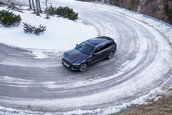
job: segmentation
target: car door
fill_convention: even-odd
[[[94,51],[91,58],[89,60],[90,62],[88,63],[93,64],[101,60],[102,60],[103,54],[102,49],[102,45],[100,46],[98,46]]]

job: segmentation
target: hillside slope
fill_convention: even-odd
[[[142,105],[135,107],[130,108],[119,113],[115,114],[112,115],[171,115],[172,113],[172,88],[168,93],[170,94],[167,96],[162,96],[162,98],[160,98],[156,101],[152,101],[150,104],[146,105]]]
[[[132,10],[137,11],[144,14],[157,18],[166,22],[172,24],[172,0],[80,0],[83,1],[100,1],[114,5],[125,8]]]

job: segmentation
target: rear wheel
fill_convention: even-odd
[[[110,59],[113,57],[114,53],[115,52],[110,52],[107,58]]]
[[[84,63],[80,65],[79,71],[82,72],[86,71],[88,68],[88,64],[86,63]]]

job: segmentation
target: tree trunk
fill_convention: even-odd
[[[29,9],[32,9],[31,0],[29,0]]]
[[[35,7],[34,0],[32,0],[32,5],[34,12],[35,14],[36,12]]]
[[[48,13],[47,8],[48,10],[48,5],[47,4],[48,0],[45,0],[46,10],[45,9],[46,13],[45,11],[46,15],[46,19],[49,19]]]
[[[39,4],[38,1],[39,0],[35,0],[36,8],[36,15],[40,15],[39,12],[39,5],[37,4]]]
[[[40,14],[41,13],[42,13],[41,7],[40,0],[36,0],[38,1],[38,5],[39,9],[38,8]]]

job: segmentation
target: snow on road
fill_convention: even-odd
[[[81,2],[70,0],[52,0],[48,3],[54,6],[65,5],[72,7],[75,11],[79,12],[79,21],[92,25],[92,27],[79,22],[67,22],[60,18],[57,19],[65,23],[74,23],[74,25],[80,29],[80,25],[87,31],[93,29],[90,35],[90,37],[95,34],[111,36],[118,43],[118,49],[113,59],[108,61],[104,61],[92,67],[90,67],[88,71],[84,73],[74,73],[66,70],[61,64],[61,53],[57,52],[73,47],[74,42],[79,42],[87,38],[82,39],[78,38],[73,41],[66,47],[61,47],[61,49],[54,47],[57,51],[52,53],[50,49],[48,53],[38,49],[46,49],[50,47],[29,47],[32,48],[37,48],[37,50],[29,51],[21,50],[4,46],[0,46],[1,49],[0,54],[0,81],[1,85],[0,90],[0,102],[0,114],[16,113],[17,114],[84,114],[82,113],[91,114],[108,114],[119,111],[134,104],[143,104],[148,102],[146,101],[156,97],[156,95],[165,93],[172,85],[172,50],[171,45],[172,35],[172,26],[160,21],[159,21],[147,16],[116,7],[108,5],[93,3]],[[37,41],[44,41],[45,35],[50,35],[48,32],[38,37]],[[26,35],[23,33],[18,35],[31,37],[31,41],[36,39],[32,39],[33,35]],[[24,15],[35,16],[26,11]],[[23,46],[11,43],[10,45],[21,47]],[[42,21],[46,20],[41,17],[36,17]],[[56,20],[55,16],[50,20]],[[48,27],[50,22],[46,22]],[[52,31],[53,36],[55,31]]]

